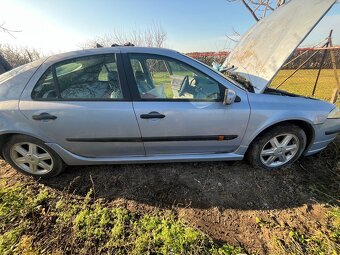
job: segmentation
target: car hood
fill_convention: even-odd
[[[233,71],[248,79],[254,86],[255,93],[262,93],[279,70],[290,56],[328,11],[336,2],[336,0],[293,0],[280,7],[271,14],[261,20],[256,24],[244,35],[223,64],[223,68],[233,68]]]

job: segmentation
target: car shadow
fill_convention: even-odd
[[[239,209],[243,210],[260,209],[273,209],[290,208],[313,203],[318,195],[315,191],[315,185],[338,188],[339,181],[336,177],[339,171],[337,167],[338,159],[337,147],[334,143],[325,151],[319,155],[301,159],[292,166],[283,170],[267,171],[253,168],[245,162],[212,162],[190,163],[146,164],[124,165],[86,166],[69,167],[60,176],[40,181],[42,183],[60,191],[64,191],[84,197],[93,187],[96,198],[103,198],[110,201],[114,201],[121,198],[163,208],[182,207],[206,208],[217,207],[222,209]],[[329,202],[332,196],[324,196],[325,202]]]

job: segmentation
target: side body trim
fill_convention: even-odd
[[[182,136],[160,137],[134,137],[104,138],[67,138],[66,140],[70,142],[156,142],[177,141],[216,141],[214,140],[222,141],[226,141],[235,139],[239,136],[235,135],[210,135],[208,136]]]

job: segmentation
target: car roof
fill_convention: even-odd
[[[115,47],[107,47],[81,50],[68,52],[63,53],[50,56],[47,61],[48,62],[56,62],[73,58],[78,57],[93,55],[105,54],[116,53],[139,53],[158,54],[167,56],[171,56],[180,54],[179,52],[169,49],[161,48],[145,47],[123,46],[119,46]]]

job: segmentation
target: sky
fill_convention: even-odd
[[[87,0],[72,1],[68,0],[0,0],[0,24],[4,23],[6,28],[22,32],[13,33],[14,37],[4,33],[0,33],[0,43],[8,43],[20,47],[35,48],[46,54],[56,53],[79,49],[80,45],[89,40],[108,34],[114,30],[130,32],[134,30],[143,30],[156,24],[160,25],[167,34],[166,47],[185,53],[197,51],[219,51],[232,48],[235,44],[225,36],[232,36],[236,30],[240,34],[245,33],[255,22],[251,16],[239,2],[230,3],[225,0],[173,0],[169,1],[163,0],[97,0],[93,1]],[[302,45],[311,46],[323,40],[328,34],[330,29],[334,29],[334,44],[340,44],[340,4],[336,4],[324,18],[305,41]]]

